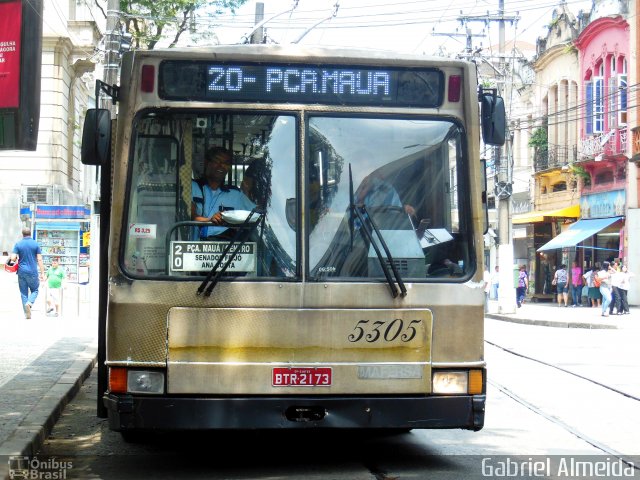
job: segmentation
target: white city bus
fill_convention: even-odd
[[[485,143],[504,143],[504,105],[494,92],[478,91],[475,65],[462,61],[366,51],[285,46],[241,45],[200,49],[129,52],[123,57],[120,86],[99,85],[117,104],[117,126],[113,127],[108,110],[89,110],[83,138],[83,163],[103,166],[102,218],[104,258],[101,274],[100,333],[100,395],[112,429],[126,433],[148,430],[262,428],[448,428],[481,429],[484,421],[486,374],[483,347],[482,257],[485,210],[483,204],[484,172],[479,155],[481,128]],[[197,222],[192,215],[207,188],[210,195],[234,194],[242,203],[215,206],[222,218],[213,236],[201,233],[214,224]],[[212,187],[204,159],[214,147],[226,149],[232,159],[221,186]]]

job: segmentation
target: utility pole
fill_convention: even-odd
[[[512,169],[510,163],[509,150],[508,148],[505,156],[499,147],[493,147],[496,172],[496,196],[498,200],[497,208],[498,212],[498,264],[500,268],[499,280],[498,309],[499,313],[515,313],[516,307],[514,277],[514,257],[511,228]],[[499,22],[499,41],[498,92],[504,97],[506,91],[505,52],[505,21],[513,22],[518,20],[519,16],[504,16],[504,0],[499,0],[498,15],[462,16],[457,19],[464,24],[473,21],[480,21],[484,23],[493,22]],[[508,140],[505,146],[509,147],[510,142]]]
[[[259,44],[263,43],[264,35],[264,29],[262,25],[261,25],[264,19],[264,2],[256,2],[255,9],[255,16],[254,25],[259,26],[255,31],[251,34],[250,43],[255,44]]]
[[[460,58],[465,58],[470,61],[474,54],[473,49],[472,43],[473,37],[487,37],[483,34],[473,34],[468,26],[466,28],[466,33],[457,33],[459,32],[451,33],[445,33],[447,32],[439,33],[433,32],[431,36],[445,36],[453,38],[454,37],[466,37],[465,53],[457,56]]]
[[[103,73],[103,81],[109,85],[113,85],[117,83],[120,59],[120,33],[118,28],[119,24],[119,0],[108,0],[107,11],[107,19],[105,37],[105,46],[106,52]],[[97,97],[96,102],[101,101],[103,108],[107,108],[107,98],[98,99]],[[114,114],[114,108],[112,105],[112,118]]]
[[[504,189],[503,193],[498,192],[498,214],[499,242],[498,253],[499,265],[501,265],[499,283],[507,288],[500,287],[498,298],[498,313],[515,313],[516,309],[514,277],[513,279],[514,253],[512,239],[511,209],[512,177],[508,153],[500,158],[501,152],[500,148],[495,148],[497,159],[498,185],[502,184],[509,187]],[[499,70],[505,74],[505,35],[504,0],[499,0]],[[503,81],[502,95],[506,92]]]

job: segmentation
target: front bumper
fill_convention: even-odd
[[[460,428],[478,431],[483,427],[486,395],[410,397],[293,397],[249,397],[233,398],[145,396],[107,394],[102,398],[109,413],[109,428],[116,431],[153,430],[261,429],[337,428],[424,429]]]

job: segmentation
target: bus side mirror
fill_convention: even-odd
[[[81,151],[81,162],[85,165],[94,165],[98,166],[106,164],[109,160],[110,155],[111,135],[111,120],[110,111],[106,109],[88,109],[84,120]]]
[[[480,92],[481,112],[481,118],[482,136],[484,144],[500,146],[505,144],[506,121],[505,107],[503,98],[495,94],[495,92],[490,93],[486,91]]]

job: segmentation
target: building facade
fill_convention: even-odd
[[[578,35],[578,21],[565,4],[561,4],[553,13],[547,36],[538,40],[536,55],[534,60],[535,80],[530,93],[534,107],[523,121],[528,130],[529,161],[533,168],[533,179],[531,191],[531,208],[529,212],[516,214],[513,218],[514,229],[525,230],[527,264],[530,277],[530,291],[534,298],[551,298],[553,289],[551,282],[556,268],[562,261],[561,255],[554,251],[542,253],[537,250],[560,233],[579,216],[580,183],[571,167],[577,159],[578,135],[578,116],[575,112],[578,104],[579,66],[578,53],[573,44]]]
[[[81,126],[87,106],[94,102],[94,71],[99,60],[97,48],[102,37],[100,26],[105,18],[94,2],[70,0],[48,0],[44,3],[43,24],[41,98],[40,118],[37,150],[32,152],[16,151],[0,151],[0,161],[3,174],[0,178],[0,218],[3,228],[0,232],[0,250],[9,253],[20,236],[22,225],[31,225],[39,205],[84,205],[92,206],[99,193],[95,186],[95,167],[84,167],[80,161]]]
[[[581,32],[575,43],[579,52],[581,81],[580,142],[576,169],[582,181],[580,204],[582,220],[607,218],[613,221],[607,226],[581,242],[585,266],[601,264],[604,260],[619,259],[626,263],[629,259],[627,241],[629,231],[626,223],[629,164],[628,75],[631,61],[630,54],[630,28],[626,19],[628,15],[627,2],[596,2],[588,23]]]

